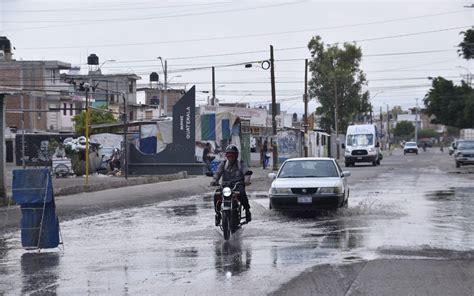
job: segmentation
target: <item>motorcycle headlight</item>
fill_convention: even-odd
[[[232,191],[229,187],[225,187],[222,191],[222,193],[224,197],[228,197],[231,196],[232,192]]]
[[[272,187],[270,190],[270,194],[274,195],[283,194],[281,195],[286,194],[291,194],[292,192],[291,193],[291,188],[280,188]]]
[[[319,193],[324,194],[335,194],[340,193],[340,191],[339,187],[323,187],[319,188]]]

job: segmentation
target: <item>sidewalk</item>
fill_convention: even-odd
[[[80,177],[76,176],[70,176],[66,178],[60,178],[52,177],[53,183],[53,187],[55,196],[70,195],[85,192],[92,192],[129,186],[133,186],[154,183],[188,178],[187,172],[178,172],[180,173],[166,175],[152,176],[131,176],[126,179],[122,175],[121,177],[101,175],[102,174],[96,174],[89,176],[88,184],[86,186],[86,180],[85,176]],[[9,164],[9,166],[7,163],[5,179],[8,196],[11,196],[11,189],[13,173],[13,170],[22,169],[22,167]]]
[[[203,176],[188,176],[186,172],[180,172],[175,174],[151,176],[131,176],[126,179],[123,176],[119,177],[96,174],[89,177],[88,183],[86,186],[86,178],[84,177],[71,176],[67,178],[60,178],[52,177],[53,183],[53,188],[55,196],[59,196],[70,195],[87,192],[93,192],[117,188],[133,186],[163,182],[184,179],[194,178]],[[18,169],[22,169],[22,167],[11,165],[7,165],[6,170],[6,184],[8,196],[11,196],[11,189],[13,170]],[[257,179],[265,179],[270,171],[270,169],[264,170],[260,167],[252,167],[250,168],[255,174],[251,177],[254,181]],[[203,182],[206,183],[212,179],[204,177]]]

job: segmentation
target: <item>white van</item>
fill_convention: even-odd
[[[342,148],[345,149],[344,154],[346,167],[353,165],[358,162],[368,162],[375,166],[380,164],[379,143],[379,137],[376,125],[372,124],[368,124],[364,125],[352,125],[348,126],[346,134],[346,141]]]

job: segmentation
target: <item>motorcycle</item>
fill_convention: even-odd
[[[240,195],[240,192],[235,190],[240,183],[240,182],[233,183],[223,182],[219,186],[218,184],[219,188],[215,191],[215,196],[217,199],[216,207],[220,209],[221,218],[221,222],[219,226],[223,233],[224,239],[227,240],[231,237],[229,236],[234,233],[244,225],[247,224],[245,215],[242,218],[242,209],[243,207],[239,199]],[[248,171],[245,176],[245,183],[246,185],[250,184],[250,176],[252,175],[252,171]]]

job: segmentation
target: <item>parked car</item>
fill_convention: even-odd
[[[458,169],[461,165],[474,165],[474,140],[462,140],[464,141],[459,141],[457,145],[457,149],[455,153],[455,164]]]
[[[305,210],[332,209],[347,206],[349,195],[349,188],[347,182],[347,177],[350,176],[350,172],[342,170],[335,160],[331,158],[294,158],[285,160],[277,174],[271,172],[268,176],[273,179],[269,192],[270,208],[283,211],[288,210]]]
[[[416,142],[406,142],[404,146],[404,155],[406,155],[408,153],[413,153],[418,154],[418,147]]]

